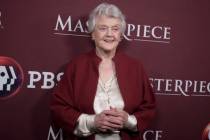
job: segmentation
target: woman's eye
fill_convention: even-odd
[[[117,28],[114,28],[111,30],[115,31],[119,31],[121,29]]]
[[[100,32],[101,31],[104,31],[108,28],[104,27],[99,27]]]

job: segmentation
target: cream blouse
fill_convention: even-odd
[[[99,76],[96,94],[94,101],[94,106],[93,106],[95,114],[99,114],[100,113],[104,110],[108,110],[111,107],[124,110],[124,102],[122,97],[120,91],[115,73],[109,80],[104,83]],[[81,114],[78,119],[78,123],[74,131],[74,134],[81,137],[88,136],[94,133],[95,133],[94,126],[94,121],[95,115],[83,114]],[[119,131],[115,131],[112,133],[107,134],[97,133],[95,135],[95,140],[120,140]],[[137,121],[134,115],[129,115],[128,120],[128,121],[125,126],[128,129],[135,131],[137,130]]]

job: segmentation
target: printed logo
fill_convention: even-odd
[[[48,134],[47,140],[63,140],[63,132],[61,128],[58,129],[52,126],[50,126]]]
[[[210,122],[206,127],[203,132],[202,139],[203,140],[210,140]]]
[[[143,133],[142,138],[144,140],[161,140],[163,137],[163,130],[147,130]]]
[[[152,42],[159,43],[165,43],[169,44],[170,43],[171,35],[171,28],[170,26],[158,25],[146,25],[134,24],[128,23],[127,26],[125,34],[123,35],[125,40],[132,41]],[[82,19],[73,19],[73,17],[71,16],[66,16],[59,14],[58,15],[57,20],[55,25],[54,32],[55,35],[59,35],[66,36],[66,35],[70,36],[89,37],[90,37],[90,34],[88,32],[86,24],[87,23],[86,20]]]
[[[6,99],[15,95],[16,94],[17,94],[23,83],[23,71],[20,65],[13,59],[8,57],[4,57],[0,56],[0,99]]]
[[[193,96],[197,96],[210,97],[210,81],[188,80],[178,79],[174,79],[154,78],[150,77],[149,79],[153,88],[155,92],[155,94],[159,95],[176,96],[189,96],[187,97]]]

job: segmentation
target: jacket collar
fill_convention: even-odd
[[[102,60],[96,53],[96,50],[94,49],[92,49],[89,54],[90,54],[91,59],[92,58],[94,65],[98,68],[99,65]],[[120,61],[121,56],[122,58],[122,51],[119,49],[117,49],[115,55],[112,59],[114,61],[115,65],[119,63]]]

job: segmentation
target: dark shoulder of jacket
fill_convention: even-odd
[[[87,53],[83,53],[71,59],[67,64],[66,71],[75,71],[73,70],[77,67],[79,67],[79,65],[88,64],[90,61],[90,57],[89,52]]]
[[[125,53],[123,53],[121,54],[123,63],[127,63],[129,65],[137,67],[143,67],[143,65],[141,61],[141,60],[138,59],[132,56]]]

